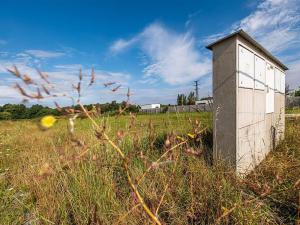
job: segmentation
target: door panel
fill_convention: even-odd
[[[266,94],[266,113],[270,113],[274,112],[274,67],[267,63],[266,78],[267,93]]]
[[[241,46],[239,46],[239,64],[238,62],[239,68],[239,87],[249,88],[253,88],[254,86],[254,54],[245,48]]]
[[[281,79],[281,91],[279,91],[283,94],[285,94],[285,75],[282,71],[281,74],[280,79],[281,77],[280,81]]]
[[[281,71],[276,68],[275,69],[275,91],[277,92],[281,92]]]
[[[264,90],[265,88],[265,84],[266,62],[261,58],[255,55],[255,89],[260,90]]]

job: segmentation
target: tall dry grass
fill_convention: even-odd
[[[122,163],[112,148],[105,143],[101,145],[91,132],[93,128],[89,125],[87,120],[81,120],[78,125],[80,131],[78,135],[90,146],[90,151],[80,160],[71,160],[72,163],[66,163],[68,159],[73,159],[81,152],[81,148],[73,144],[65,128],[67,124],[66,119],[58,122],[52,130],[41,132],[33,121],[5,122],[1,123],[1,224],[18,224],[30,221],[35,224],[153,224],[129,186]],[[204,152],[200,155],[190,154],[186,150],[187,146],[183,145],[179,147],[164,159],[162,164],[155,164],[145,178],[140,181],[139,190],[153,214],[160,205],[157,214],[161,222],[165,224],[225,224],[292,224],[296,221],[299,201],[300,143],[299,137],[300,120],[288,123],[286,133],[286,140],[282,142],[254,172],[242,180],[236,177],[233,171],[220,163],[210,166],[204,158]],[[133,133],[117,142],[125,150],[130,160],[129,169],[133,177],[138,178],[142,177],[149,165],[157,160],[167,150],[164,145],[165,135],[158,132],[155,143],[152,148],[149,140],[147,128],[137,136]],[[196,151],[202,151],[192,139],[189,144]],[[123,116],[121,120],[129,119]],[[115,129],[111,128],[113,134]]]
[[[66,113],[66,119],[59,119],[52,129],[41,130],[36,121],[1,122],[0,128],[1,142],[1,174],[0,181],[1,211],[0,224],[7,224],[180,224],[284,224],[296,222],[299,204],[300,144],[299,140],[300,120],[289,122],[286,131],[286,140],[281,143],[256,170],[243,179],[238,178],[233,170],[221,162],[211,162],[211,117],[210,113],[179,114],[167,114],[148,117],[136,115],[121,116],[126,111],[126,107],[119,110],[120,115],[113,118],[106,118],[86,111],[80,100],[82,91],[82,75],[80,71],[79,82],[74,87],[78,94],[77,103],[81,105],[81,110],[76,111],[71,108],[64,109]],[[15,68],[11,72],[28,86],[23,87],[19,85],[15,87],[29,99],[43,98],[45,94],[51,97],[51,90],[41,88],[49,82],[47,75],[40,73],[41,83],[34,81],[27,75],[23,75]],[[95,76],[93,71],[88,86],[95,84]],[[117,85],[111,91],[119,89],[119,85],[109,82],[105,86]],[[35,94],[30,85],[38,85]],[[77,115],[84,115],[87,119],[76,119]],[[131,92],[127,92],[127,104]]]

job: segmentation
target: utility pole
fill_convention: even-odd
[[[194,81],[195,82],[195,86],[194,84],[195,87],[196,99],[197,102],[199,99],[198,86],[198,80]]]

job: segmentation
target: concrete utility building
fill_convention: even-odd
[[[274,148],[280,139],[284,138],[285,118],[285,72],[288,68],[263,47],[242,30],[238,31],[215,42],[206,47],[213,51],[213,96],[214,102],[213,106],[214,128],[214,157],[219,158],[231,163],[235,167],[238,174],[246,173],[250,171],[263,160],[270,150]]]

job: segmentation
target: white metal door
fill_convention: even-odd
[[[253,53],[242,46],[239,45],[239,64],[238,62],[239,68],[238,67],[239,73],[239,87],[249,88],[253,88],[254,86],[254,55]]]
[[[280,75],[281,80],[280,84],[281,82],[281,91],[279,91],[283,94],[285,94],[285,74],[282,72],[280,73],[281,77]]]
[[[279,69],[275,68],[275,91],[279,92],[283,94],[285,93],[285,74],[281,71]]]
[[[255,55],[255,89],[262,90],[266,89],[265,88],[265,81],[266,65],[266,61],[261,58]]]
[[[274,112],[274,75],[275,77],[274,71],[274,67],[271,65],[267,63],[266,78],[266,86],[267,90],[266,97],[266,113],[270,113]]]
[[[275,69],[275,91],[277,92],[281,92],[281,71],[276,68]]]

